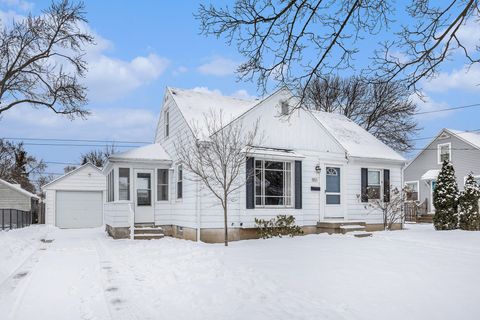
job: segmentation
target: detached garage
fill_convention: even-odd
[[[88,163],[70,172],[43,186],[42,189],[46,195],[46,224],[54,225],[60,228],[88,228],[103,226],[103,214],[104,192],[106,188],[106,180],[100,169],[89,163]]]

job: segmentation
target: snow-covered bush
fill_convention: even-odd
[[[292,237],[298,235],[302,235],[303,231],[300,226],[295,225],[295,218],[291,215],[277,215],[276,217],[269,220],[259,219],[255,218],[255,222],[258,233],[259,236],[264,239],[275,237],[289,236]]]
[[[472,174],[469,174],[467,177],[464,190],[461,194],[459,200],[459,225],[461,229],[466,230],[480,230],[480,217],[479,208],[480,188],[477,184]]]
[[[436,186],[433,195],[433,204],[435,208],[435,214],[433,218],[435,229],[440,230],[450,230],[458,228],[458,207],[459,193],[455,175],[455,171],[453,165],[448,161],[444,161],[436,182]]]

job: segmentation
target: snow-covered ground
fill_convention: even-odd
[[[358,238],[340,235],[310,235],[304,237],[234,242],[227,249],[221,245],[211,245],[168,238],[150,241],[113,240],[106,237],[102,229],[80,230],[62,230],[39,226],[0,233],[0,319],[9,319],[281,319],[478,319],[478,305],[480,278],[480,232],[447,231],[441,232],[434,231],[431,225],[408,225],[406,231],[378,232],[371,238]]]

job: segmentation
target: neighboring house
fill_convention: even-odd
[[[42,189],[45,193],[45,223],[62,228],[86,228],[103,226],[103,207],[106,185],[106,180],[100,169],[89,163],[87,163],[71,171],[43,186]]]
[[[103,170],[107,178],[107,199],[104,210],[107,231],[115,238],[128,237],[131,216],[137,224],[150,224],[162,227],[166,234],[186,239],[219,242],[223,241],[223,212],[217,199],[198,182],[192,181],[192,176],[177,159],[175,144],[179,142],[179,137],[194,139],[192,124],[202,125],[203,115],[211,109],[222,110],[226,119],[231,118],[242,122],[246,130],[258,120],[260,130],[264,136],[261,146],[255,147],[246,162],[247,170],[254,166],[262,178],[257,180],[259,188],[255,188],[254,183],[248,183],[233,196],[234,200],[229,206],[229,219],[230,239],[235,240],[255,237],[255,218],[269,219],[280,214],[293,215],[306,233],[317,233],[317,222],[328,221],[360,221],[367,224],[367,230],[383,229],[381,213],[366,206],[370,199],[384,199],[388,202],[390,186],[402,187],[402,169],[405,163],[404,158],[360,127],[343,116],[329,113],[308,111],[301,109],[295,111],[288,117],[281,116],[287,102],[293,97],[285,88],[259,101],[251,101],[191,90],[167,88],[157,128],[154,144],[111,156]],[[265,186],[275,184],[275,190],[283,190],[281,195],[270,197],[265,194]],[[283,175],[283,179],[267,179],[273,175]],[[205,134],[201,129],[198,138]],[[279,170],[268,170],[273,166]]]
[[[468,174],[472,172],[476,177],[478,182],[480,182],[480,134],[473,132],[467,132],[449,129],[442,129],[438,134],[407,166],[404,171],[404,175],[405,185],[412,191],[409,195],[409,200],[417,200],[422,203],[425,201],[428,213],[434,213],[435,209],[433,205],[433,191],[435,187],[436,181],[444,160],[450,160],[454,167],[458,186],[461,191],[464,187],[465,181]]]
[[[40,198],[36,195],[28,191],[21,188],[20,184],[13,184],[1,179],[0,180],[0,209],[14,209],[24,211],[33,211]]]

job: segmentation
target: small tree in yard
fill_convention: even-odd
[[[396,187],[395,187],[390,190],[390,197],[389,201],[385,201],[380,199],[373,200],[369,202],[367,206],[376,211],[382,211],[384,230],[392,230],[394,224],[399,223],[403,223],[404,217],[404,212],[403,207],[406,200],[406,194],[407,190],[405,189],[402,190]]]
[[[180,161],[186,170],[192,173],[196,181],[201,181],[205,186],[220,202],[223,209],[224,221],[224,240],[225,246],[228,246],[228,206],[230,199],[230,195],[236,191],[244,185],[246,181],[242,179],[241,171],[245,166],[246,158],[250,152],[251,148],[259,142],[258,131],[258,122],[254,123],[252,129],[246,130],[241,121],[234,121],[230,123],[225,121],[222,113],[211,110],[209,113],[204,115],[203,131],[196,126],[193,131],[196,138],[192,139],[179,139],[181,142],[175,145],[176,151]],[[202,138],[202,132],[206,137]]]
[[[435,229],[440,230],[450,230],[458,228],[458,207],[459,193],[453,165],[448,161],[444,161],[440,172],[438,176],[435,189],[433,193],[433,204],[435,208],[435,214],[433,218]]]
[[[480,214],[479,210],[480,188],[476,182],[472,174],[469,174],[466,180],[464,190],[461,194],[459,200],[459,225],[460,229],[467,230],[480,230]]]

